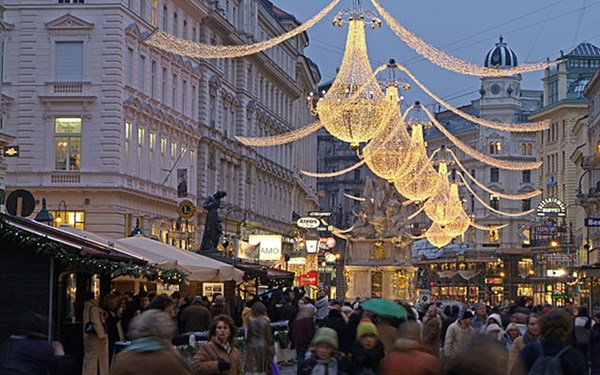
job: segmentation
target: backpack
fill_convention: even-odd
[[[553,356],[546,356],[543,351],[542,345],[539,342],[533,345],[535,345],[538,353],[538,357],[529,371],[527,375],[563,375],[563,372],[560,357],[571,348],[571,346],[567,346],[560,351],[557,355]]]

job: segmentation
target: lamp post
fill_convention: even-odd
[[[46,199],[42,197],[42,209],[39,211],[34,220],[42,223],[46,223],[48,225],[55,220],[52,214],[47,210]]]

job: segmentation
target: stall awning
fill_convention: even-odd
[[[218,261],[205,256],[141,236],[125,238],[115,241],[115,246],[136,255],[147,259],[149,263],[159,265],[176,263],[177,267],[185,271],[188,275],[190,281],[206,282],[211,281],[225,281],[234,280],[240,282],[243,278],[243,272],[237,269],[235,269],[233,265]]]

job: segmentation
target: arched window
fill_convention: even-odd
[[[532,155],[532,144],[527,144],[527,155]]]
[[[490,154],[495,154],[495,146],[494,142],[490,142],[489,145],[489,150]]]
[[[496,154],[500,154],[502,152],[501,147],[501,142],[496,142],[495,147],[496,145]]]
[[[521,145],[521,153],[522,155],[526,155],[526,145],[527,144],[523,143]]]

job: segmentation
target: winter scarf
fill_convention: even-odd
[[[533,335],[528,331],[527,330],[523,336],[523,343],[526,345],[537,342],[539,340],[539,336],[535,336]]]
[[[338,365],[337,360],[333,357],[328,358],[330,359],[325,360],[319,359],[315,357],[314,359],[316,363],[315,364],[311,373],[311,375],[338,375]]]
[[[132,340],[132,344],[123,350],[126,352],[143,352],[164,350],[168,348],[165,342],[160,339],[153,337],[142,337],[137,339]]]

